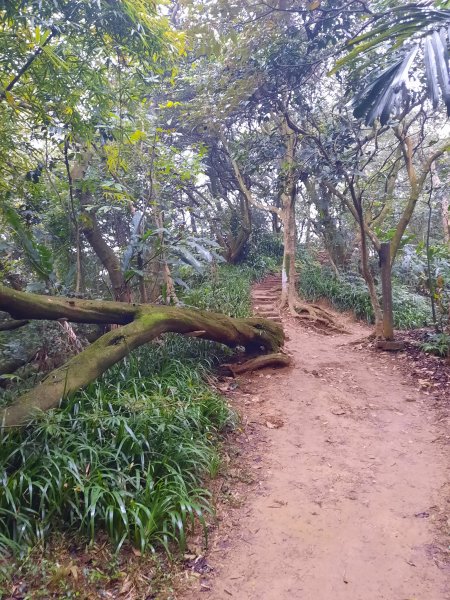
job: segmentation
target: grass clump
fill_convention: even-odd
[[[341,310],[351,310],[357,318],[370,323],[374,323],[374,316],[369,294],[364,279],[358,275],[348,273],[344,273],[337,276],[335,272],[310,259],[303,259],[299,267],[299,290],[303,297],[310,301],[316,301],[322,298],[329,300],[333,306]],[[413,292],[394,280],[393,285],[393,302],[394,324],[397,329],[410,329],[419,328],[431,324],[432,320],[429,302],[425,297]]]
[[[233,423],[234,416],[221,398],[207,387],[201,376],[204,367],[196,356],[184,360],[167,360],[167,350],[153,346],[141,350],[93,384],[67,401],[63,409],[46,412],[24,431],[4,434],[0,450],[0,473],[2,481],[0,496],[0,546],[3,551],[20,551],[23,547],[44,541],[55,528],[77,529],[92,541],[99,530],[106,531],[117,550],[127,539],[142,552],[159,545],[168,549],[175,540],[183,550],[186,543],[186,528],[197,520],[204,524],[204,514],[210,510],[207,492],[201,487],[202,477],[216,474],[219,462],[216,446],[218,434]]]
[[[115,549],[131,544],[143,552],[161,547],[170,552],[174,547],[185,548],[187,531],[196,523],[203,525],[206,535],[205,516],[212,511],[209,492],[203,486],[204,479],[217,473],[220,463],[218,449],[221,433],[235,425],[236,417],[224,400],[207,386],[204,376],[231,351],[218,344],[170,334],[139,349],[96,381],[64,402],[64,407],[41,414],[30,426],[19,431],[3,432],[0,449],[0,551],[4,554],[24,554],[29,546],[41,546],[59,532],[75,533],[82,540],[95,541],[98,533],[107,534]],[[251,284],[260,271],[251,267],[221,265],[184,294],[183,300],[186,304],[239,317],[251,315],[250,292]]]
[[[243,318],[251,316],[251,284],[256,280],[261,278],[273,269],[271,261],[263,261],[261,265],[255,266],[244,264],[236,266],[232,265],[225,265],[215,266],[207,276],[201,278],[195,288],[185,291],[181,300],[188,306],[194,306],[206,310],[220,312],[232,317]]]

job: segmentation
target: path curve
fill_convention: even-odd
[[[233,533],[226,545],[221,538],[221,526],[214,536],[207,559],[214,572],[201,580],[191,597],[216,600],[450,600],[450,575],[444,560],[436,525],[446,520],[447,499],[444,492],[448,459],[443,447],[435,442],[439,435],[429,397],[422,394],[413,381],[406,381],[393,355],[375,353],[348,344],[368,333],[362,325],[350,323],[351,335],[322,336],[284,318],[289,340],[286,346],[294,361],[293,367],[279,372],[272,370],[241,380],[241,386],[258,399],[256,403],[249,401],[247,418],[256,434],[256,456],[249,452],[258,484],[251,489],[243,509],[237,509]],[[263,296],[275,297],[264,285],[255,291],[256,303]]]

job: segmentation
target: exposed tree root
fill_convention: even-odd
[[[349,333],[336,319],[334,314],[321,307],[316,304],[309,304],[302,301],[299,298],[289,299],[288,306],[289,313],[296,318],[301,319],[308,322],[308,325],[321,333],[326,334],[333,332],[336,333]]]
[[[37,346],[32,348],[24,351],[21,357],[17,358],[11,358],[0,361],[0,375],[11,375],[21,367],[32,361],[36,355],[39,349]],[[9,380],[5,379],[5,383]]]
[[[248,372],[268,367],[285,367],[291,364],[291,358],[285,354],[279,353],[274,353],[257,357],[240,364],[225,364],[221,366],[230,372],[234,376]]]
[[[368,335],[351,342],[349,342],[345,345],[354,346],[358,346],[358,345],[370,343],[376,340],[376,339],[380,339],[380,336],[377,335],[375,331],[372,332],[372,333]]]

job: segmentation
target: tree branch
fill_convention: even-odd
[[[229,158],[231,164],[241,192],[246,198],[249,204],[264,211],[268,211],[281,216],[282,210],[274,206],[270,205],[266,206],[256,201],[253,197],[253,195],[249,189],[246,185],[238,164],[236,160],[232,156],[229,150],[225,136],[220,132],[220,138]]]
[[[56,29],[54,29],[47,38],[41,46],[40,46],[32,53],[24,64],[6,87],[0,94],[0,100],[6,99],[7,93],[11,91],[21,78],[29,69],[33,63],[42,53],[44,48],[53,38],[56,34]]]
[[[332,183],[325,181],[322,182],[328,190],[339,198],[349,210],[357,223],[359,223],[360,220],[356,209],[353,205],[344,194],[337,189]],[[364,220],[364,228],[367,234],[371,240],[373,244],[375,249],[377,250],[381,247],[381,243],[376,235],[366,222]]]

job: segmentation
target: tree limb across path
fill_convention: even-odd
[[[0,310],[7,311],[14,319],[41,319],[52,320],[65,319],[78,323],[119,324],[124,326],[106,333],[83,351],[52,372],[37,386],[20,397],[0,412],[0,420],[3,427],[21,426],[31,419],[35,411],[44,411],[57,406],[63,398],[87,385],[136,348],[151,341],[163,333],[172,332],[215,341],[231,347],[242,346],[249,352],[269,353],[278,351],[284,342],[284,333],[280,325],[262,318],[235,319],[221,314],[185,308],[144,304],[128,304],[120,302],[85,300],[29,294],[0,285]]]

